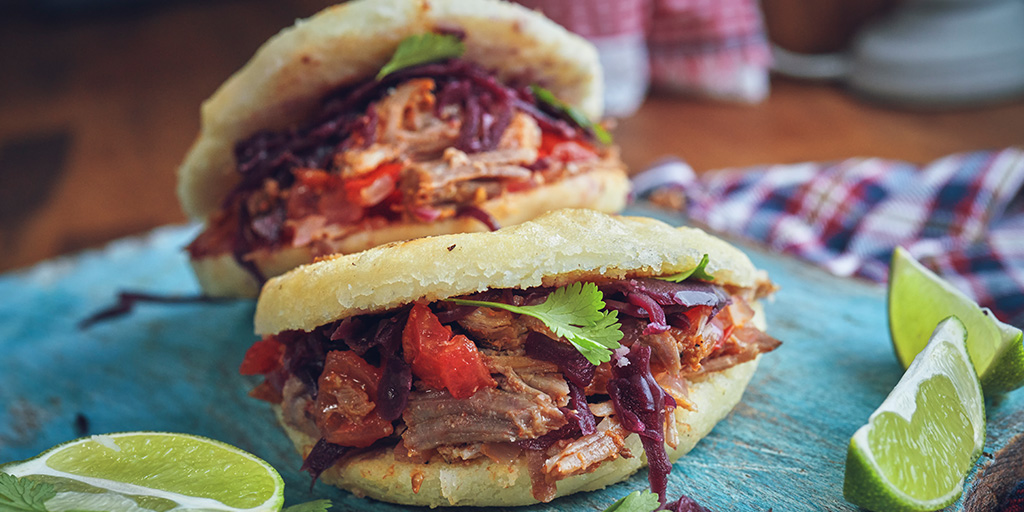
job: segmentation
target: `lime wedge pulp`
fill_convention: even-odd
[[[146,511],[181,510],[240,511],[279,511],[283,504],[283,481],[275,469],[260,459],[238,448],[203,437],[185,434],[150,432],[128,432],[87,437],[56,446],[32,459],[0,466],[0,472],[54,485],[57,495],[45,503],[50,512],[65,510]]]
[[[1021,329],[1001,322],[986,308],[979,307],[975,302],[918,262],[906,251],[897,246],[891,261],[888,295],[889,326],[894,348],[901,365],[905,368],[924,347],[933,328],[944,318],[955,314],[964,324],[968,332],[967,348],[986,393],[990,395],[1013,390],[1024,385],[1024,341]]]
[[[852,503],[873,511],[919,511],[938,510],[954,502],[962,492],[964,479],[983,449],[985,438],[985,413],[982,389],[966,348],[967,331],[955,316],[939,323],[923,351],[916,357],[899,382],[869,419],[853,436],[848,449],[843,496]]]

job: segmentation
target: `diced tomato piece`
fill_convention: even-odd
[[[573,161],[592,158],[596,156],[594,148],[585,142],[577,140],[571,140],[557,134],[549,132],[542,132],[541,140],[541,144],[538,150],[538,159],[550,156],[565,163]]]
[[[393,433],[392,423],[381,418],[375,408],[377,389],[382,373],[380,369],[373,366],[351,351],[332,351],[327,354],[324,369],[318,381],[318,393],[314,416],[322,436],[329,442],[344,446],[365,447],[380,439]]]
[[[446,389],[457,399],[467,398],[483,387],[496,387],[496,383],[483,363],[476,345],[469,339],[463,335],[452,336],[451,330],[443,325],[426,305],[416,303],[411,310],[403,334],[403,347],[406,360],[411,364],[413,374],[430,387],[437,389]]]
[[[703,326],[712,309],[710,306],[695,306],[685,311],[684,314],[687,318],[690,326],[687,332],[688,335],[696,334]]]
[[[275,404],[279,404],[283,401],[283,397],[281,390],[272,385],[270,381],[265,379],[263,382],[249,392],[249,396],[253,398],[269,402]]]
[[[268,336],[263,339],[256,342],[248,349],[238,371],[243,375],[262,375],[267,374],[281,367],[285,350],[285,346],[273,336]]]
[[[389,197],[396,188],[399,174],[403,167],[401,163],[394,162],[382,164],[366,175],[346,181],[344,185],[346,196],[350,201],[365,207],[376,205]]]
[[[565,141],[553,147],[550,154],[551,158],[564,163],[592,160],[596,158],[596,154],[591,147],[577,141]]]

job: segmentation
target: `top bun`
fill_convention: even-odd
[[[203,220],[219,208],[224,196],[238,181],[233,150],[236,143],[263,129],[282,129],[307,117],[325,95],[344,85],[373,77],[392,55],[401,40],[408,36],[441,30],[464,34],[465,58],[495,72],[500,80],[521,80],[548,88],[559,98],[595,120],[602,115],[602,74],[596,51],[590,43],[539,14],[520,5],[497,0],[357,0],[328,8],[285,29],[267,41],[244,67],[233,75],[201,106],[201,132],[179,170],[178,196],[187,215]]]
[[[365,313],[378,312],[420,300],[432,301],[497,288],[526,288],[540,286],[555,286],[602,276],[613,279],[674,274],[695,267],[705,253],[710,257],[706,268],[719,284],[753,288],[767,281],[767,276],[754,267],[746,255],[731,245],[694,227],[673,227],[651,218],[611,216],[591,210],[565,209],[543,215],[534,220],[492,232],[443,235],[387,244],[354,254],[334,256],[293,270],[266,283],[258,302],[255,317],[256,333],[263,335],[298,329],[308,331],[337,319]]]

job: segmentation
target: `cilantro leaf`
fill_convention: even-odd
[[[714,277],[705,270],[709,260],[709,256],[705,253],[697,266],[692,269],[668,276],[661,277],[658,279],[679,283],[691,277],[706,281],[713,281]]]
[[[542,87],[535,85],[531,85],[530,88],[535,97],[540,101],[564,113],[575,123],[582,128],[592,131],[597,140],[607,145],[612,143],[612,137],[600,124],[594,123],[582,113],[573,107],[557,98],[552,92]]]
[[[330,509],[333,505],[331,501],[327,499],[323,499],[290,506],[283,509],[282,512],[325,512]]]
[[[660,505],[658,495],[648,490],[642,491],[635,491],[617,501],[603,511],[605,512],[652,512],[658,509]]]
[[[35,512],[47,512],[44,503],[56,495],[53,485],[41,482],[36,482],[26,478],[19,478],[6,473],[0,472],[0,509],[5,510]]]
[[[455,35],[445,34],[426,33],[407,37],[400,42],[391,58],[381,69],[375,78],[379,81],[390,74],[401,69],[421,64],[462,56],[465,50],[464,44]]]
[[[620,346],[618,342],[623,336],[617,318],[617,311],[604,310],[603,294],[594,283],[577,282],[560,288],[552,292],[543,303],[529,306],[515,306],[502,303],[461,299],[445,299],[451,302],[462,305],[471,305],[503,309],[516,313],[530,316],[540,320],[557,335],[566,338],[587,360],[596,365],[610,360],[612,350]]]

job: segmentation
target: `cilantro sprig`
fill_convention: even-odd
[[[282,512],[325,512],[332,507],[332,502],[327,499],[323,499],[290,506],[283,509]]]
[[[31,512],[48,512],[44,503],[54,497],[56,493],[53,485],[24,478],[19,478],[6,473],[0,472],[0,510],[5,510]]]
[[[706,267],[709,261],[709,256],[705,253],[697,266],[692,269],[668,276],[664,276],[659,278],[660,279],[676,283],[681,282],[691,277],[706,281],[713,281],[714,277],[706,271]]]
[[[604,510],[604,512],[652,512],[660,508],[660,504],[658,495],[648,490],[641,491],[637,490],[620,499]]]
[[[407,37],[400,42],[391,58],[381,69],[375,78],[379,81],[390,74],[401,69],[421,64],[462,56],[465,50],[463,42],[453,35],[447,34],[424,33]]]
[[[611,357],[611,350],[619,348],[619,341],[623,336],[617,316],[617,311],[604,310],[603,294],[594,283],[577,282],[558,288],[552,292],[543,303],[527,306],[517,306],[495,302],[460,299],[446,299],[456,304],[488,307],[502,309],[519,314],[527,315],[542,321],[554,334],[566,338],[588,361],[595,365],[609,361]]]
[[[542,87],[535,85],[531,85],[530,88],[536,99],[567,115],[572,121],[584,129],[592,131],[595,137],[603,144],[607,145],[612,143],[612,137],[600,124],[594,123],[581,112],[570,105],[557,98],[552,92]]]

